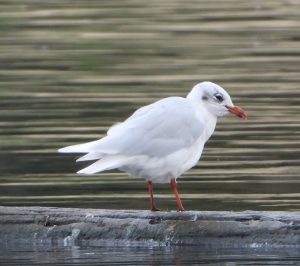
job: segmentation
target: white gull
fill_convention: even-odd
[[[176,186],[176,179],[189,169],[196,165],[201,156],[205,144],[213,133],[216,125],[217,119],[229,113],[233,113],[243,119],[247,119],[248,115],[241,107],[234,106],[228,93],[221,87],[211,82],[203,82],[194,86],[186,98],[180,97],[170,97],[162,99],[154,103],[140,108],[124,121],[111,127],[108,131],[106,136],[99,140],[66,147],[58,151],[64,153],[86,153],[76,161],[82,161],[97,160],[93,164],[79,171],[78,174],[92,174],[113,169],[118,169],[132,176],[143,178],[148,181],[148,189],[150,197],[150,206],[152,211],[160,210],[155,207],[153,196],[153,183],[165,183],[170,182],[174,193],[179,211],[184,211]]]

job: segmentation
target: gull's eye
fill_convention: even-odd
[[[214,95],[215,97],[220,103],[223,102],[224,99],[222,95],[218,93]]]

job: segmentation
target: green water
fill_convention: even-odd
[[[110,125],[123,120],[137,108],[166,96],[186,95],[194,84],[204,80],[210,80],[218,83],[229,91],[235,103],[244,107],[251,117],[245,122],[231,116],[220,120],[215,133],[206,146],[201,162],[179,180],[179,189],[187,209],[206,210],[300,210],[299,180],[300,160],[299,57],[300,53],[299,44],[299,3],[295,1],[265,1],[261,2],[227,1],[164,1],[73,1],[18,1],[1,2],[0,27],[0,120],[1,144],[0,205],[37,205],[127,209],[132,208],[148,209],[148,202],[145,181],[129,178],[122,173],[114,172],[93,176],[79,176],[74,173],[86,164],[75,164],[73,157],[57,154],[56,149],[67,145],[84,142],[102,137]],[[168,185],[154,187],[158,204],[162,209],[174,209],[173,196]]]
[[[216,82],[228,90],[234,102],[248,111],[250,117],[246,122],[234,117],[227,117],[219,121],[216,131],[207,144],[200,163],[179,180],[179,188],[186,210],[275,210],[300,211],[299,173],[300,169],[300,92],[299,88],[300,50],[300,1],[241,1],[235,0],[189,1],[85,0],[12,0],[0,2],[0,205],[21,206],[27,205],[127,209],[148,209],[148,199],[145,182],[118,172],[112,172],[91,176],[80,176],[75,173],[87,164],[75,164],[76,157],[57,154],[57,148],[101,138],[110,125],[123,120],[139,107],[164,97],[176,95],[185,96],[195,83],[206,80]],[[155,187],[157,206],[165,210],[176,208],[169,185],[160,185]]]

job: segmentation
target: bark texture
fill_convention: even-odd
[[[258,212],[254,211],[234,212],[206,212],[198,211],[176,212],[154,212],[138,210],[109,210],[39,207],[0,207],[0,237],[2,241],[35,242],[60,242],[67,246],[79,243],[98,245],[194,245],[206,247],[222,247],[231,248],[238,247],[287,246],[300,246],[300,212]]]

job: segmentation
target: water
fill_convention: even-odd
[[[1,43],[0,88],[1,106],[0,120],[1,144],[0,205],[37,205],[127,209],[132,208],[148,209],[148,200],[144,180],[130,179],[125,174],[113,172],[89,177],[76,176],[75,172],[87,164],[75,164],[75,158],[57,154],[56,150],[61,147],[102,137],[110,125],[126,118],[137,108],[166,96],[186,95],[194,84],[203,80],[212,80],[227,88],[235,102],[249,112],[250,118],[246,123],[232,116],[220,120],[215,133],[207,145],[199,165],[184,175],[179,186],[186,208],[200,210],[300,210],[299,179],[299,132],[300,128],[299,91],[299,11],[297,2],[281,1],[269,1],[246,3],[238,1],[221,2],[187,1],[183,7],[180,1],[147,3],[147,1],[88,1],[76,1],[75,6],[66,1],[28,1],[24,4],[18,1],[2,2],[1,7]],[[173,196],[168,185],[154,187],[161,209],[174,209]]]
[[[206,265],[217,266],[224,265],[228,266],[249,265],[299,265],[300,261],[297,250],[290,249],[288,250],[278,250],[274,251],[257,249],[247,250],[233,250],[229,249],[217,250],[207,250],[194,247],[182,248],[184,247],[156,247],[152,248],[136,247],[94,247],[76,246],[66,247],[41,245],[35,246],[31,246],[14,247],[13,249],[6,247],[4,254],[0,254],[0,265],[99,265],[147,265],[151,266],[162,265],[174,265],[178,266],[185,265]]]
[[[130,178],[121,173],[111,172],[95,176],[82,177],[74,173],[86,164],[74,164],[75,157],[57,154],[56,150],[61,147],[102,137],[110,125],[128,117],[136,108],[164,97],[175,95],[184,96],[199,81],[210,80],[218,83],[229,91],[235,103],[244,107],[251,116],[246,123],[232,116],[220,120],[215,133],[206,146],[200,163],[179,180],[179,188],[186,210],[277,210],[300,211],[299,175],[300,165],[300,134],[299,47],[300,7],[298,1],[220,1],[134,1],[130,0],[100,1],[67,0],[25,1],[14,0],[0,2],[0,148],[0,204],[8,206],[55,206],[130,209],[148,209],[148,198],[144,181]],[[155,186],[157,206],[165,210],[176,209],[173,196],[168,185]]]

